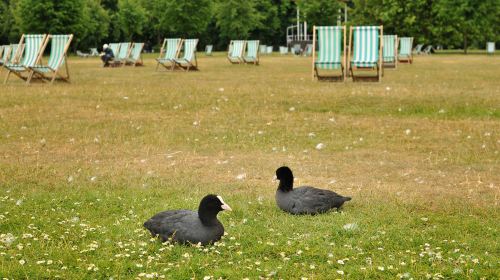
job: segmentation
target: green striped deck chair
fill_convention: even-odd
[[[109,49],[110,47],[113,53],[113,57],[116,59],[118,55],[120,48],[120,43],[110,43],[109,45]]]
[[[268,54],[272,54],[273,50],[273,46],[267,46],[266,53]]]
[[[3,49],[2,56],[0,58],[0,65],[5,65],[3,64],[8,63],[10,58],[11,50],[12,49],[10,45],[5,45],[4,47],[3,45]]]
[[[313,26],[313,33],[312,58],[313,62],[313,81],[315,77],[319,80],[332,80],[345,81],[345,69],[346,59],[345,55],[346,43],[346,30],[345,26]],[[341,73],[337,73],[339,69]]]
[[[47,34],[23,34],[20,40],[20,46],[24,43],[24,55],[20,63],[10,63],[4,64],[4,67],[7,68],[8,72],[4,83],[8,83],[7,82],[11,73],[12,73],[24,80],[28,80],[29,74],[25,76],[22,74],[26,72],[31,73],[30,67],[36,65],[40,60],[42,56],[47,43]],[[21,48],[18,47],[16,57],[20,52]]]
[[[422,49],[424,45],[425,44],[419,44],[415,47],[414,52],[414,53],[419,55],[422,54]]]
[[[143,64],[142,56],[141,56],[144,45],[144,43],[140,43],[134,42],[132,48],[131,48],[129,57],[126,59],[125,64],[128,65],[138,66],[142,66]]]
[[[119,44],[119,51],[117,55],[115,55],[114,60],[114,65],[116,66],[120,66],[125,64],[130,54],[130,48],[132,44],[129,42],[123,42]]]
[[[243,58],[246,64],[251,63],[255,65],[259,65],[259,59],[258,50],[260,41],[258,40],[250,40],[246,42],[247,45],[246,50],[246,54]]]
[[[401,62],[412,63],[413,59],[412,47],[413,43],[413,37],[400,37],[399,40],[399,46],[398,61]]]
[[[205,50],[205,55],[210,56],[212,56],[213,45],[206,45]]]
[[[187,39],[183,40],[183,56],[174,60],[175,64],[175,66],[180,68],[186,71],[195,70],[193,71],[199,70],[198,68],[196,54],[196,48],[198,43],[198,39]]]
[[[383,35],[383,67],[388,68],[396,68],[397,66],[397,35]]]
[[[56,78],[63,81],[68,82],[70,77],[69,72],[67,60],[67,52],[70,46],[71,42],[73,38],[73,34],[66,34],[64,35],[48,35],[47,42],[50,42],[51,46],[50,56],[47,65],[37,64],[30,67],[31,71],[29,78],[26,83],[30,83],[33,78],[38,79],[42,81],[50,80],[52,84]],[[61,69],[64,64],[65,68],[65,75],[61,74]]]
[[[288,54],[288,47],[282,46],[280,46],[279,49],[281,55],[285,55]]]
[[[99,56],[99,52],[98,52],[97,48],[90,48],[90,56]]]
[[[360,78],[367,79],[373,79],[377,81],[381,81],[382,67],[382,48],[383,44],[382,40],[383,36],[383,26],[356,26],[358,27],[351,26],[350,32],[349,49],[348,59],[351,61],[348,64],[349,69],[354,82]],[[377,74],[376,76],[360,76],[353,70],[376,70]],[[351,55],[351,49],[352,51],[352,58]]]
[[[262,54],[266,54],[267,52],[267,46],[265,45],[260,45],[259,50],[260,53]]]
[[[161,65],[167,69],[173,70],[173,69],[175,65],[174,59],[178,58],[181,49],[182,43],[182,39],[178,38],[167,38],[169,39],[164,39],[164,41],[160,51],[160,56],[156,59],[157,63],[156,70],[157,72],[159,65]]]
[[[495,53],[495,42],[487,42],[486,47],[486,51],[488,55],[494,55]]]
[[[432,45],[428,45],[423,51],[422,49],[422,53],[426,55],[432,54],[431,53],[433,49],[433,46]]]
[[[22,56],[24,52],[24,43],[22,44],[11,44],[10,46],[11,48],[10,57],[8,57],[8,61],[6,61],[6,63],[17,64]]]
[[[305,52],[305,56],[310,56],[312,55],[313,45],[314,44],[307,44],[306,47]]]
[[[227,57],[230,63],[235,64],[239,64],[244,62],[243,55],[245,50],[246,42],[243,40],[231,40],[229,45],[228,48],[228,53]]]

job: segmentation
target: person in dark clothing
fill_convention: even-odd
[[[112,50],[109,46],[108,44],[104,44],[103,47],[103,53],[101,53],[101,60],[102,60],[104,64],[103,67],[108,67],[111,65],[108,63],[114,59],[114,55]]]

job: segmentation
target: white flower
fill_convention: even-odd
[[[346,263],[342,260],[338,260],[337,263],[343,265]]]
[[[343,229],[347,231],[351,231],[357,229],[358,227],[356,223],[348,223],[350,224],[345,224],[343,227]]]
[[[205,276],[204,275],[203,280],[208,280],[212,279],[212,276]]]
[[[236,179],[240,180],[244,180],[246,177],[246,173],[243,173],[238,175],[237,174]]]
[[[19,264],[22,265],[23,265],[27,262],[23,259],[21,259],[20,261],[19,259]]]
[[[295,111],[295,107],[290,107],[289,110],[291,112]]]
[[[326,145],[322,143],[318,143],[315,147],[315,149],[320,150],[324,148],[325,148]]]
[[[94,176],[90,178],[90,181],[94,182],[94,180],[95,182],[97,178],[98,177]]]
[[[386,269],[382,266],[378,266],[377,269],[381,271],[384,271]]]
[[[67,179],[67,180],[70,184],[74,179],[73,176],[70,175]]]
[[[422,217],[421,220],[425,222],[427,222],[429,219],[426,217]]]
[[[336,272],[341,275],[344,275],[344,271],[340,270],[337,270]]]
[[[407,135],[411,134],[411,129],[406,129],[405,132],[406,136]]]
[[[23,201],[20,199],[16,201],[16,206],[21,206],[21,205]]]

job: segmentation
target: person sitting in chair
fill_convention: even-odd
[[[103,51],[101,54],[101,59],[104,63],[103,67],[108,67],[111,65],[108,63],[114,59],[114,55],[112,50],[109,46],[108,44],[104,44],[103,47]]]

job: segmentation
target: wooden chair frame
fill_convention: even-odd
[[[177,42],[175,58],[168,61],[172,64],[168,65],[165,64],[159,61],[162,59],[166,51],[167,38],[165,38],[163,42],[162,46],[160,50],[160,54],[157,60],[157,63],[155,71],[158,71],[159,65],[161,65],[167,70],[173,71],[176,66],[174,59],[177,59],[181,51],[183,42],[185,40],[181,39],[180,39],[178,43]],[[174,39],[178,39],[176,38],[171,38]]]
[[[316,56],[316,50],[317,38],[316,34],[317,26],[313,26],[313,32],[312,55],[312,81],[316,78],[319,80],[337,81],[341,81],[346,82],[346,25],[342,26],[343,32],[343,49],[342,53],[343,59],[341,65],[341,75],[331,75],[327,76],[325,75],[321,76],[319,72],[315,62]]]
[[[351,63],[352,61],[351,52],[353,49],[353,44],[352,40],[353,32],[353,26],[350,27],[349,43],[348,56],[348,63],[347,67],[350,74],[354,82],[360,79],[371,80],[375,78],[377,82],[381,82],[382,78],[382,73],[383,69],[382,65],[383,57],[382,59],[383,41],[383,25],[378,26],[379,32],[379,48],[378,63],[373,67],[362,67],[352,66]],[[377,70],[377,76],[358,76],[354,75],[354,70],[368,71]]]
[[[57,65],[61,65],[62,61],[64,60],[65,75],[62,75],[60,71],[61,66],[57,68],[59,69],[54,69],[50,68],[52,71],[52,76],[50,77],[46,76],[45,73],[37,71],[36,68],[30,67],[31,71],[28,80],[26,81],[28,85],[33,78],[38,79],[44,82],[50,81],[51,85],[57,79],[69,83],[70,81],[70,76],[68,64],[67,53],[71,43],[74,35],[70,34],[69,38],[64,48],[63,55],[59,59]],[[46,40],[45,47],[48,42],[54,35],[49,35]]]
[[[42,43],[39,48],[38,51],[37,55],[35,59],[34,65],[36,65],[40,63],[43,55],[43,53],[48,42],[48,38],[47,34],[40,34],[43,36]],[[12,73],[17,76],[21,79],[27,81],[31,73],[30,68],[29,68],[25,66],[21,65],[28,72],[28,76],[24,77],[21,73],[25,71],[13,71],[7,68],[8,72],[6,77],[4,81],[4,84],[6,84],[9,78],[11,73]],[[25,39],[25,35],[24,33],[21,37],[18,48],[15,55],[14,60],[16,63],[19,62],[20,57],[24,51],[24,45],[23,43]],[[13,64],[15,63],[10,62]]]

